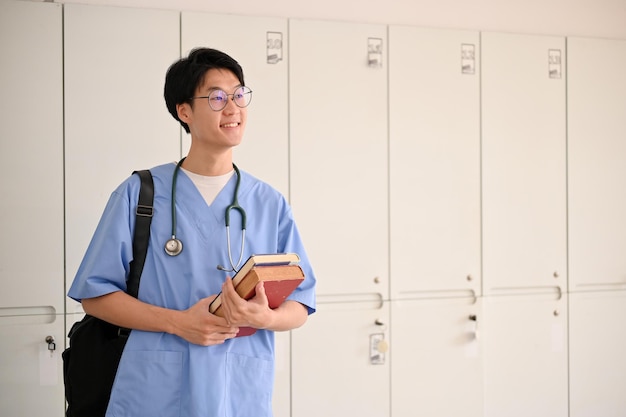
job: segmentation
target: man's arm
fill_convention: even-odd
[[[86,313],[111,323],[125,328],[156,332],[163,332],[176,335],[194,344],[206,346],[220,344],[228,339],[236,336],[238,328],[227,324],[226,320],[209,313],[208,306],[215,296],[203,299],[187,310],[181,311],[164,308],[145,303],[121,291],[117,291],[103,296],[93,298],[83,299],[82,304]]]

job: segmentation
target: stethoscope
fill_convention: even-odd
[[[226,207],[225,216],[225,223],[227,236],[228,258],[232,269],[228,269],[221,265],[217,265],[217,269],[228,272],[233,272],[237,270],[243,258],[245,241],[246,221],[246,214],[244,210],[238,203],[238,192],[241,180],[240,172],[237,166],[233,162],[233,167],[237,176],[232,203]],[[164,248],[166,253],[171,256],[177,256],[182,252],[183,248],[182,241],[176,237],[176,209],[175,205],[176,199],[176,191],[177,177],[183,162],[186,158],[182,158],[177,164],[173,174],[171,197],[172,234],[170,239],[166,242]],[[240,255],[236,265],[234,262],[232,256],[230,234],[230,213],[233,209],[239,211],[242,219],[242,234]]]

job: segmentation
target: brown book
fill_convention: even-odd
[[[254,297],[256,285],[260,282],[264,281],[264,287],[268,300],[269,307],[273,309],[281,305],[284,301],[304,279],[304,274],[301,268],[297,263],[300,259],[294,254],[275,254],[273,255],[256,255],[256,261],[252,256],[233,278],[233,284],[238,294],[243,298],[247,300]],[[223,317],[221,306],[221,292],[209,306],[209,311],[214,314]],[[244,336],[253,334],[256,330],[252,328],[241,328],[237,336]]]
[[[253,267],[258,266],[292,265],[299,263],[300,259],[298,255],[294,253],[278,253],[274,254],[257,254],[251,255],[237,272],[233,278],[233,283],[236,287],[238,284]]]

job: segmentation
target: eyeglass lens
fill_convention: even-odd
[[[227,104],[229,96],[232,96],[234,102],[238,107],[243,108],[249,105],[251,99],[251,95],[252,91],[246,86],[242,86],[237,88],[233,94],[228,94],[224,91],[219,89],[214,90],[209,94],[208,99],[210,107],[215,111],[219,111],[225,108]]]

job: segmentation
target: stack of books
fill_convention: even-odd
[[[233,285],[238,295],[247,300],[255,296],[255,289],[258,282],[263,282],[265,291],[268,299],[269,307],[273,309],[281,305],[284,301],[304,279],[304,274],[299,264],[300,258],[296,253],[282,253],[280,254],[260,254],[250,256],[233,278]],[[209,306],[209,312],[218,316],[223,317],[221,292]],[[246,327],[241,329],[236,337],[252,335],[257,329]]]

